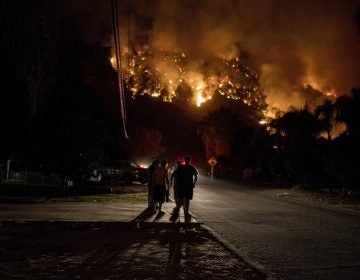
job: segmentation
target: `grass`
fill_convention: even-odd
[[[84,195],[56,198],[52,198],[51,201],[66,202],[146,202],[148,196],[147,192],[137,192],[135,193],[127,193],[105,194]]]
[[[146,185],[134,184],[132,185],[116,185],[111,187],[88,186],[78,189],[71,190],[65,194],[64,194],[62,189],[52,189],[48,188],[38,189],[8,189],[4,191],[0,187],[0,202],[78,202],[146,202],[148,195],[148,189]]]

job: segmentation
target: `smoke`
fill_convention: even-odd
[[[260,84],[270,106],[285,110],[290,106],[300,107],[314,99],[309,92],[319,92],[339,95],[349,93],[351,88],[359,86],[360,48],[356,32],[352,24],[352,16],[359,3],[355,0],[330,0],[326,1],[280,0],[229,0],[225,1],[215,0],[151,0],[119,0],[121,33],[125,52],[137,52],[142,49],[165,52],[184,53],[191,62],[185,69],[196,74],[197,79],[203,79],[207,64],[214,59],[231,59],[239,57],[245,60],[248,65],[258,71]],[[77,1],[77,6],[86,6],[86,11],[91,10],[101,19],[96,25],[92,22],[94,15],[78,21],[89,24],[87,32],[92,31],[90,38],[104,37],[104,19],[110,21],[110,17],[104,18],[107,1]],[[167,71],[171,81],[178,74],[176,69]],[[99,36],[95,36],[97,31]]]
[[[339,0],[321,1],[297,1],[277,0],[273,1],[261,0],[256,1],[246,0],[239,1],[233,0],[222,1],[212,0],[188,1],[163,0],[153,1],[132,1],[132,9],[136,9],[138,14],[153,19],[152,28],[149,35],[151,48],[167,51],[175,51],[184,52],[200,65],[210,57],[218,57],[230,59],[243,54],[248,54],[249,63],[259,71],[261,84],[270,106],[276,106],[284,110],[289,106],[303,106],[307,101],[308,97],[301,86],[311,85],[315,89],[325,93],[336,92],[338,95],[348,93],[351,87],[359,85],[360,50],[355,31],[350,20],[359,1],[343,1]]]

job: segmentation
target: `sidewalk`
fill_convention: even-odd
[[[194,218],[185,224],[182,212],[176,223],[170,221],[174,202],[165,203],[163,207],[164,214],[159,216],[146,211],[147,202],[68,202],[28,201],[24,200],[0,203],[0,241],[0,275],[0,279],[130,279],[156,280],[181,279],[228,279],[232,280],[243,279],[268,279],[263,273],[254,268],[226,247]]]
[[[175,205],[173,202],[164,203],[163,208],[164,215],[158,215],[155,213],[144,212],[147,208],[147,203],[143,202],[122,202],[51,202],[15,203],[0,203],[0,221],[15,220],[20,220],[24,221],[28,220],[37,221],[72,221],[127,222],[139,222],[172,223],[170,220],[172,210]],[[183,212],[180,210],[180,218],[175,222],[184,222]],[[193,217],[190,223],[199,223]]]

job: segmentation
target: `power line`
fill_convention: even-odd
[[[118,2],[117,0],[111,0],[112,19],[113,27],[113,32],[115,48],[116,69],[117,71],[119,91],[120,103],[120,108],[121,114],[124,133],[125,138],[129,140],[126,127],[126,122],[127,118],[126,115],[125,98],[125,94],[123,77],[121,72],[122,68],[121,53],[121,45],[119,27],[118,4],[117,6]]]

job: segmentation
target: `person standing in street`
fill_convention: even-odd
[[[185,163],[181,168],[178,175],[179,183],[179,189],[178,196],[179,194],[179,199],[183,200],[183,205],[184,211],[185,221],[190,221],[191,217],[189,213],[190,201],[193,197],[193,190],[197,181],[197,178],[198,172],[194,166],[190,164],[191,158],[188,154],[184,158]]]
[[[153,211],[157,209],[155,209],[155,204],[153,200],[154,190],[153,174],[155,170],[160,162],[159,160],[154,160],[152,164],[148,167],[148,209]]]
[[[182,162],[181,161],[177,161],[176,164],[177,164],[176,168],[171,175],[171,179],[170,180],[171,184],[173,187],[173,193],[175,202],[175,206],[172,212],[173,215],[178,215],[179,210],[182,205],[183,200],[179,199],[179,174],[181,171],[182,166]]]
[[[161,211],[162,205],[165,201],[166,193],[169,187],[169,186],[168,172],[166,168],[167,162],[168,161],[162,160],[160,164],[155,169],[153,173],[152,178],[154,185],[154,193],[153,200],[156,205],[158,208],[159,214],[163,214],[162,209]]]

